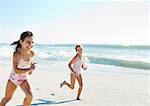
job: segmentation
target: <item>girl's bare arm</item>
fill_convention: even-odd
[[[73,70],[71,65],[75,63],[76,62],[78,58],[77,59],[78,55],[77,55],[69,62],[68,66],[71,71],[71,72],[75,73]]]

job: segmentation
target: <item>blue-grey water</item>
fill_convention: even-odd
[[[123,67],[140,69],[150,70],[150,46],[140,46],[136,45],[132,46],[114,45],[96,45],[86,44],[81,46],[83,46],[83,47],[85,58],[86,56],[85,60],[87,63],[96,64],[112,65],[118,67],[116,66]],[[73,44],[59,44],[55,45],[49,44],[35,44],[33,49],[37,55],[36,54],[36,59],[44,61],[62,61],[69,62],[73,57],[76,53],[74,47],[76,46]],[[9,44],[0,44],[0,56],[2,60],[2,58],[6,58],[6,59],[11,57],[14,50],[14,46],[9,46]]]

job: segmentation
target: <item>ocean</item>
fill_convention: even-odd
[[[138,69],[146,70],[150,70],[150,46],[146,45],[147,46],[141,45],[142,46],[134,45],[110,45],[102,45],[86,44],[82,44],[85,58],[85,62],[88,64],[106,65],[118,67],[122,67]],[[75,44],[35,44],[33,48],[34,52],[35,50],[36,57],[35,55],[35,60],[39,62],[37,63],[44,62],[65,62],[69,63],[70,60],[74,57],[76,53],[74,48],[75,46]],[[5,62],[12,58],[12,54],[13,52],[15,47],[14,46],[10,46],[10,44],[1,43],[0,46],[0,63]]]

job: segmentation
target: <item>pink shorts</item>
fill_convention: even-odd
[[[20,86],[20,85],[23,81],[27,80],[27,76],[25,75],[18,75],[13,72],[12,72],[9,77],[9,80],[13,82],[16,86]]]

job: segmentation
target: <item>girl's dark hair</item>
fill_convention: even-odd
[[[31,36],[32,38],[33,34],[33,33],[29,31],[26,31],[22,33],[19,40],[12,43],[11,45],[17,45],[15,49],[15,51],[18,51],[21,47],[20,40],[24,41],[25,38]]]
[[[78,45],[75,46],[75,47],[76,52],[78,47],[82,48],[82,46],[78,44]]]

